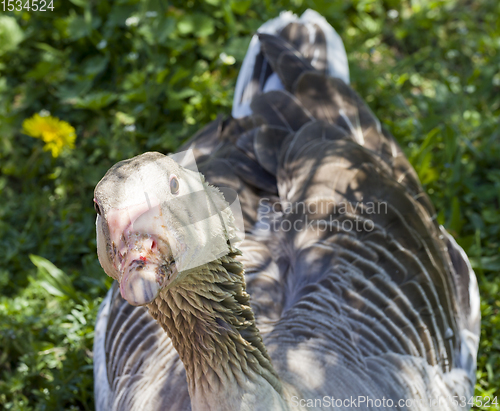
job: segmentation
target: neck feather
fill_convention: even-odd
[[[205,265],[191,270],[177,285],[162,291],[158,297],[149,306],[150,313],[167,332],[185,367],[192,402],[193,410],[208,410],[241,409],[232,407],[241,405],[242,401],[250,401],[246,405],[251,406],[253,396],[256,402],[266,397],[270,403],[277,404],[281,403],[282,387],[255,323],[254,315],[249,303],[249,296],[246,292],[243,267],[235,258],[237,251]],[[197,404],[197,397],[204,405]],[[214,402],[210,404],[212,397]]]

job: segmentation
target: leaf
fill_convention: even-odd
[[[90,33],[90,28],[84,18],[73,14],[68,19],[68,24],[67,28],[68,34],[70,39],[75,40],[88,36]]]
[[[214,31],[214,26],[213,19],[208,16],[200,14],[194,14],[192,15],[185,15],[178,21],[177,26],[179,33],[185,35],[193,33],[196,37],[205,37],[211,35]]]
[[[36,47],[48,53],[49,54],[60,57],[62,57],[64,56],[64,52],[53,47],[48,44],[39,42],[40,43],[36,43]]]
[[[251,40],[251,36],[244,36],[242,37],[235,37],[230,40],[225,48],[225,53],[228,55],[234,56],[238,62],[242,62],[246,53],[248,47]]]
[[[247,11],[251,4],[251,0],[231,0],[231,9],[236,13],[241,15],[245,13]]]
[[[117,100],[118,97],[117,94],[109,92],[93,92],[82,98],[76,99],[75,103],[75,107],[89,109],[94,110],[98,110],[108,106]]]
[[[163,83],[166,76],[170,73],[170,69],[169,68],[165,68],[159,72],[158,73],[156,77],[156,82],[159,84]]]
[[[107,67],[109,60],[107,57],[99,55],[88,58],[84,63],[84,70],[87,75],[94,76],[102,72]]]
[[[41,80],[53,74],[60,67],[57,62],[45,61],[39,61],[36,65],[31,71],[27,73],[27,77],[32,79]]]
[[[498,271],[500,270],[500,255],[496,255],[498,256],[487,256],[479,258],[470,258],[470,263],[471,261],[472,268],[477,269],[481,268],[483,270]]]
[[[495,224],[499,224],[500,222],[500,213],[498,210],[490,209],[484,209],[481,214],[484,221],[488,223]]]
[[[120,99],[121,102],[146,102],[148,97],[146,92],[143,87],[138,89],[127,93],[125,93],[121,94]]]
[[[447,225],[448,228],[458,234],[460,232],[464,222],[462,216],[460,208],[460,203],[458,198],[454,197],[452,200],[451,208],[451,212],[449,222]]]
[[[15,18],[8,16],[0,16],[0,56],[11,50],[13,50],[17,47],[19,43],[23,41],[24,35],[23,31],[18,24]]]
[[[150,45],[154,45],[157,41],[157,37],[155,36],[151,26],[149,25],[143,25],[138,29],[138,33],[142,35],[147,43]]]
[[[194,30],[194,20],[192,16],[190,15],[184,15],[177,23],[177,28],[179,32],[179,33],[184,35],[192,33]]]
[[[125,26],[125,22],[127,18],[131,16],[136,10],[136,6],[132,5],[122,5],[116,4],[112,9],[112,10],[108,17],[107,24],[112,27],[117,26]]]
[[[137,120],[134,117],[123,112],[117,112],[115,116],[116,116],[116,118],[121,124],[128,125],[135,124],[133,123]]]
[[[89,92],[92,86],[92,79],[79,79],[81,80],[74,83],[64,83],[59,85],[56,90],[55,95],[62,100],[64,104],[73,102],[74,103],[78,97],[85,93]]]
[[[205,37],[213,34],[214,30],[214,23],[212,17],[200,14],[194,16],[195,27],[196,25],[195,35],[198,37]]]
[[[154,37],[158,43],[162,44],[166,43],[168,38],[175,30],[177,22],[175,18],[169,17],[167,19],[161,20],[155,25],[153,29],[153,33]]]
[[[433,157],[430,151],[420,156],[420,161],[418,169],[418,174],[421,181],[424,186],[438,179],[439,175],[436,169],[432,167],[432,161]]]
[[[71,0],[69,1],[77,6],[84,8],[89,6],[89,2],[85,0]]]
[[[43,287],[49,294],[61,297],[65,296],[67,297],[76,298],[76,292],[69,277],[61,270],[48,260],[40,256],[30,254],[29,257],[32,262],[38,269],[38,277],[37,277],[39,285]]]

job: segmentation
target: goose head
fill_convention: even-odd
[[[147,153],[120,162],[111,167],[95,188],[94,201],[96,212],[97,250],[99,261],[106,274],[119,282],[121,295],[132,305],[144,305],[153,301],[162,290],[173,286],[187,277],[196,268],[228,253],[231,239],[235,239],[234,218],[222,192],[206,183],[201,173],[182,167],[171,158],[159,153]]]

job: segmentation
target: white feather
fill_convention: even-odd
[[[469,283],[468,288],[469,294],[470,314],[461,316],[465,319],[466,323],[461,326],[466,327],[460,331],[461,344],[460,357],[460,362],[462,367],[467,370],[470,376],[474,376],[476,368],[478,346],[479,346],[481,316],[480,307],[480,295],[476,276],[471,266],[468,258],[464,250],[446,230],[441,225],[441,230],[450,242],[452,247],[458,251],[466,265],[469,276]]]
[[[235,91],[233,102],[232,116],[236,118],[244,117],[251,114],[250,103],[255,93],[244,93],[251,80],[254,69],[256,58],[260,51],[260,44],[257,36],[255,34],[251,41],[238,76]],[[270,20],[263,24],[257,31],[259,33],[276,34],[289,23],[298,20],[297,16],[289,11],[281,13],[279,17]],[[280,88],[283,89],[283,84]]]
[[[324,32],[327,43],[327,58],[329,74],[333,77],[341,78],[346,84],[350,84],[349,69],[345,48],[341,38],[333,28],[326,20],[326,19],[314,10],[308,9],[300,17],[299,21],[317,24],[321,29]]]

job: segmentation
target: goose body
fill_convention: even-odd
[[[96,187],[98,250],[100,262],[107,274],[118,280],[104,299],[97,319],[94,348],[96,410],[263,410],[359,409],[370,410],[463,410],[453,397],[473,396],[480,321],[477,281],[465,254],[449,234],[435,223],[433,208],[416,175],[400,148],[349,84],[347,61],[341,40],[324,18],[309,10],[299,19],[288,12],[265,24],[252,41],[237,82],[232,117],[211,122],[180,149],[191,153],[202,178],[198,182],[190,164],[179,163],[158,153],[147,153],[114,166]],[[189,185],[204,193],[219,209],[207,223],[208,236],[199,225],[192,232],[178,221],[191,218],[195,200],[172,205]],[[245,239],[231,245],[227,231],[214,226],[237,228],[226,207],[218,186],[238,194]],[[192,261],[210,248],[214,259],[167,270],[164,261]],[[166,221],[166,229],[136,223],[143,214],[147,221]],[[142,192],[153,192],[147,210],[139,205]],[[221,255],[211,249],[221,237],[228,249]],[[164,205],[163,192],[169,192],[169,206]]]

